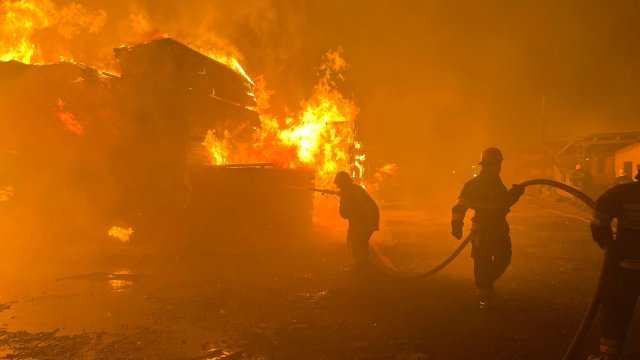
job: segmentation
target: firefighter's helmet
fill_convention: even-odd
[[[482,151],[480,161],[478,164],[482,165],[492,163],[498,163],[502,161],[503,157],[502,152],[498,149],[494,147],[490,147]]]
[[[335,175],[334,179],[334,183],[338,186],[340,186],[352,183],[352,180],[348,173],[344,171],[340,171]]]

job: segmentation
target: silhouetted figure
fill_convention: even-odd
[[[367,265],[369,261],[369,240],[373,232],[379,230],[379,210],[377,205],[364,188],[354,183],[349,175],[342,170],[335,175],[334,182],[340,190],[340,203],[339,212],[341,217],[348,220],[349,224],[347,236],[347,243],[350,248],[355,261],[355,267],[359,268]]]
[[[621,347],[634,313],[634,309],[640,292],[640,182],[632,182],[614,186],[598,198],[592,221],[590,226],[593,240],[602,248],[608,247],[613,255],[613,262],[604,292],[601,313],[603,318],[600,345],[600,355],[589,356],[589,360],[615,360],[621,358]],[[615,240],[613,234],[611,225],[613,218],[617,218],[617,230]],[[640,178],[640,171],[635,177]]]
[[[452,235],[458,240],[462,238],[463,222],[468,208],[475,210],[470,234],[472,246],[472,256],[474,260],[474,270],[475,282],[478,292],[481,308],[488,307],[493,298],[493,284],[504,272],[510,263],[511,257],[511,241],[509,233],[509,227],[506,217],[512,205],[516,203],[524,192],[524,187],[515,185],[508,191],[500,177],[501,165],[503,158],[499,149],[491,147],[483,150],[479,164],[483,167],[480,174],[467,182],[464,186],[455,205],[452,210]]]
[[[571,185],[583,191],[588,188],[591,184],[593,179],[591,173],[585,169],[581,163],[577,163],[575,167],[575,171],[570,175],[570,179]]]
[[[615,181],[614,185],[616,185],[633,182],[633,180],[631,176],[623,169],[619,169]]]

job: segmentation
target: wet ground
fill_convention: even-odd
[[[526,197],[515,206],[510,216],[514,254],[511,267],[497,285],[498,298],[493,309],[480,310],[475,296],[468,248],[452,265],[435,276],[420,280],[398,279],[373,272],[363,274],[352,269],[343,239],[345,224],[331,220],[319,221],[311,239],[270,239],[276,246],[252,243],[221,247],[214,245],[223,239],[203,239],[199,246],[180,247],[174,243],[161,246],[110,243],[105,239],[23,248],[9,240],[0,262],[0,358],[17,359],[431,359],[561,359],[588,304],[600,270],[601,252],[590,240],[586,220],[588,213],[570,205]],[[383,227],[371,240],[378,263],[405,273],[426,271],[448,256],[459,243],[449,235],[449,204],[413,201],[382,209]],[[640,358],[640,329],[636,318],[627,345],[628,359]],[[585,354],[597,348],[598,323],[586,341]]]

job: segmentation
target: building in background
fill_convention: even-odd
[[[640,130],[639,132],[611,133],[594,134],[577,137],[567,142],[561,147],[551,150],[554,154],[552,167],[554,177],[565,182],[570,182],[571,177],[579,168],[590,176],[592,180],[588,187],[587,192],[593,195],[597,194],[614,184],[619,169],[624,169],[631,174],[634,164],[640,163]]]

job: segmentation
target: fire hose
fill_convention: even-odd
[[[608,274],[609,265],[612,261],[609,249],[605,249],[604,258],[596,289],[590,304],[563,358],[563,360],[573,360],[578,354],[583,344],[587,334],[600,307],[605,280]],[[579,190],[563,183],[548,179],[532,179],[519,184],[518,186],[527,187],[535,185],[539,185],[550,186],[564,191],[579,199],[592,209],[595,209],[595,201]],[[406,276],[394,275],[406,279],[422,279],[436,274],[447,266],[459,255],[472,239],[472,236],[467,236],[465,240],[456,248],[450,256],[441,263],[432,269],[424,273],[410,276]]]
[[[608,246],[605,250],[601,269],[596,288],[591,301],[575,334],[571,342],[564,355],[563,360],[571,360],[575,359],[582,347],[589,330],[597,314],[601,304],[603,291],[612,261],[612,253]],[[595,201],[579,190],[565,184],[555,181],[547,179],[533,179],[521,183],[520,186],[543,185],[554,187],[564,191],[574,196],[583,202],[593,210],[595,210]]]

